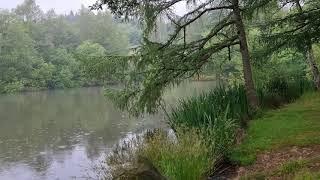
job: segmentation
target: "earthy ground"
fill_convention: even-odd
[[[237,168],[237,176],[233,179],[271,179],[273,180],[292,179],[296,171],[305,170],[312,172],[320,172],[320,145],[313,145],[315,146],[303,147],[296,147],[284,148],[280,150],[275,150],[266,152],[258,155],[256,161],[253,165],[242,167]]]
[[[279,110],[268,112],[260,118],[251,122],[245,138],[242,144],[235,148],[235,150],[231,153],[230,158],[234,164],[238,164],[234,173],[228,172],[231,174],[227,179],[245,179],[298,180],[320,180],[320,93],[313,93],[305,96],[296,102],[285,107]]]

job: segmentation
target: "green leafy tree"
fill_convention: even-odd
[[[37,66],[39,66],[37,69],[33,70],[32,75],[32,87],[36,87],[45,88],[49,87],[50,82],[53,78],[53,75],[56,70],[54,65],[50,63],[43,63]]]
[[[81,62],[81,66],[86,74],[91,78],[96,80],[109,81],[122,81],[121,76],[128,65],[123,58],[113,58],[116,56],[108,56],[107,52],[103,46],[97,43],[93,43],[89,41],[86,41],[81,44],[76,50],[75,54],[77,59]]]
[[[19,4],[15,10],[15,12],[23,21],[30,22],[37,22],[41,20],[43,13],[39,6],[37,5],[35,0],[25,0],[20,6]]]
[[[95,14],[84,8],[76,13],[71,12],[69,15],[57,15],[54,10],[43,12],[37,4],[35,0],[25,0],[12,11],[6,10],[0,10],[0,93],[6,93],[24,90],[54,88],[67,88],[88,85],[97,83],[101,85],[103,81],[97,79],[93,80],[86,78],[84,71],[81,67],[82,61],[74,56],[77,47],[85,41],[89,41],[101,44],[103,48],[103,58],[106,52],[113,55],[127,55],[129,51],[129,41],[127,28],[134,32],[138,30],[133,26],[116,20],[107,12],[102,12]],[[113,61],[103,61],[106,67],[114,70],[115,64]],[[113,78],[113,75],[104,75],[104,77]],[[101,63],[97,57],[95,63]]]
[[[315,43],[319,43],[320,34],[319,31],[320,18],[319,14],[320,10],[320,5],[319,1],[315,0],[307,0],[303,1],[295,0],[291,0],[287,1],[279,1],[282,5],[281,7],[277,7],[278,13],[273,14],[262,27],[263,31],[263,42],[267,44],[262,47],[264,53],[261,53],[261,56],[265,56],[266,54],[270,54],[277,53],[289,48],[293,49],[305,55],[305,58],[307,61],[311,70],[311,73],[313,77],[315,86],[320,90],[320,75],[317,63],[315,58],[313,46]],[[286,9],[283,10],[282,7],[286,7]],[[287,9],[288,6],[292,8]]]
[[[123,55],[128,55],[129,40],[129,36],[126,30],[128,25],[116,23],[112,17],[111,14],[106,11],[100,12],[96,15],[87,8],[82,7],[79,14],[78,22],[77,22],[80,32],[80,37],[83,42],[89,40],[93,42],[98,43],[104,47],[110,54]]]
[[[53,74],[53,79],[50,83],[49,87],[52,88],[70,88],[75,86],[77,82],[73,82],[75,72],[77,71],[79,67],[79,63],[74,59],[72,54],[68,53],[66,49],[63,49],[59,48],[57,49],[53,49],[50,54],[49,57],[49,62],[55,66],[55,71]]]
[[[76,49],[75,53],[75,57],[81,62],[81,66],[85,74],[89,76],[89,78],[92,78],[97,77],[100,79],[105,79],[100,75],[96,75],[97,69],[97,67],[101,66],[101,62],[106,56],[106,51],[104,47],[97,43],[93,43],[89,41],[85,41]]]
[[[45,20],[41,22],[36,24],[36,30],[33,31],[33,37],[36,41],[39,47],[39,51],[45,55],[46,55],[48,49],[53,48],[62,48],[66,49],[70,52],[72,52],[81,42],[80,38],[77,34],[76,27],[72,24],[68,22],[64,16],[60,16],[56,15],[52,9],[51,14],[46,13],[46,17],[47,16]]]
[[[102,8],[103,3],[107,5],[111,12],[121,17],[125,17],[129,18],[133,16],[140,17],[144,24],[144,45],[139,49],[138,56],[134,56],[130,61],[134,64],[127,84],[125,90],[115,95],[116,99],[121,100],[120,107],[125,108],[132,112],[137,113],[142,111],[155,112],[161,101],[161,96],[165,89],[173,84],[179,83],[184,79],[191,77],[198,73],[208,62],[212,58],[214,58],[217,53],[234,46],[239,46],[242,59],[244,83],[249,104],[254,109],[258,108],[259,104],[252,76],[251,63],[245,27],[243,20],[243,16],[249,13],[261,5],[261,2],[251,1],[245,1],[241,3],[237,0],[217,2],[213,0],[207,1],[186,1],[194,6],[186,14],[180,17],[173,13],[173,9],[176,4],[185,1],[177,0],[164,1],[160,0],[144,1],[123,1],[115,0],[107,1],[103,0],[98,2],[91,7],[94,9]],[[221,18],[210,24],[210,31],[198,40],[187,40],[187,28],[205,15],[219,13]],[[173,30],[168,39],[164,42],[156,42],[149,38],[150,33],[154,31],[158,19],[164,15],[172,23]]]
[[[18,83],[20,88],[9,88],[11,93],[14,89],[21,90],[21,84],[26,85],[31,77],[31,73],[35,64],[41,62],[41,58],[37,54],[35,47],[35,43],[28,34],[27,31],[22,22],[16,21],[15,20],[13,24],[11,21],[12,16],[2,12],[0,14],[1,24],[5,24],[6,26],[1,27],[0,32],[1,36],[0,47],[1,51],[0,58],[0,78],[3,83],[10,85]]]

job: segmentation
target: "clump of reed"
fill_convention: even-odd
[[[168,116],[168,121],[170,126],[174,129],[181,126],[192,127],[198,127],[214,125],[214,124],[221,123],[221,120],[226,119],[231,119],[238,120],[239,125],[243,119],[244,120],[248,118],[250,114],[250,111],[248,107],[248,103],[246,98],[245,89],[243,86],[236,86],[227,88],[220,87],[213,90],[208,93],[203,94],[199,96],[193,97],[186,99],[180,100],[176,108],[173,108],[171,112]],[[225,118],[220,118],[225,116]],[[228,110],[226,113],[226,109]]]
[[[204,179],[213,173],[217,164],[222,158],[223,151],[232,146],[235,136],[235,131],[237,127],[233,120],[224,119],[219,122],[218,118],[214,124],[195,128],[179,127],[176,128],[175,132],[169,133],[162,130],[158,130],[146,133],[141,137],[132,139],[124,143],[120,146],[116,146],[113,152],[108,157],[109,173],[111,173],[110,177],[116,177],[120,175],[127,177],[133,174],[132,172],[140,172],[142,169],[150,172],[147,174],[157,174],[157,172],[167,179],[183,179],[187,180],[200,179]],[[221,117],[226,118],[227,116]]]
[[[245,87],[241,85],[235,85],[237,86],[219,87],[207,93],[186,99],[180,100],[176,108],[173,108],[171,112],[168,116],[169,125],[174,129],[179,126],[194,127],[200,127],[202,126],[222,122],[214,122],[218,119],[224,119],[223,116],[226,115],[226,119],[233,119],[240,125],[245,124],[245,121],[251,118],[255,115],[255,112],[250,109],[246,96]],[[288,80],[280,78],[276,78],[257,88],[258,95],[262,109],[273,108],[277,108],[282,105],[294,101],[305,93],[314,89],[312,82],[304,78],[292,80]],[[228,108],[228,112],[224,111]]]

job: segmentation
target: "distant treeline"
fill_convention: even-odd
[[[25,0],[23,3],[12,10],[0,10],[0,93],[8,93],[26,90],[39,89],[69,88],[74,87],[97,85],[106,82],[112,81],[111,77],[97,80],[87,77],[84,72],[83,61],[88,60],[89,57],[103,57],[107,55],[128,55],[130,47],[138,45],[141,38],[141,33],[138,29],[138,23],[129,22],[125,23],[121,20],[113,18],[107,11],[95,13],[84,7],[77,12],[71,12],[66,15],[57,15],[53,9],[47,12],[43,12],[34,0]]]

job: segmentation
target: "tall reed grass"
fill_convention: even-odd
[[[212,149],[211,145],[207,143],[207,138],[200,133],[198,129],[190,129],[187,131],[179,129],[176,133],[178,137],[178,141],[168,138],[168,136],[157,135],[155,136],[141,147],[140,148],[139,155],[148,158],[163,175],[169,179],[185,180],[204,179],[214,170],[215,161],[219,161],[220,157],[212,153],[211,149]]]
[[[143,138],[137,138],[125,143],[123,147],[118,147],[109,158],[109,163],[112,174],[124,174],[129,171],[131,173],[139,170],[131,167],[146,167],[139,165],[140,159],[146,159],[152,164],[151,171],[158,172],[164,177],[168,179],[187,180],[204,179],[215,172],[215,167],[226,154],[235,142],[237,129],[242,122],[253,115],[249,108],[244,86],[234,86],[226,88],[217,88],[209,93],[183,100],[172,111],[168,116],[168,121],[174,132],[175,138],[169,136],[161,130],[146,134]],[[259,98],[263,107],[267,107],[285,103],[292,101],[299,97],[304,93],[313,89],[312,83],[304,79],[297,81],[288,81],[281,79],[275,79],[258,88],[258,92]]]
[[[131,177],[136,172],[140,172],[139,166],[148,171],[159,172],[164,177],[168,179],[186,180],[205,179],[215,172],[215,168],[223,156],[223,151],[226,151],[233,143],[235,136],[235,130],[237,127],[233,120],[229,119],[223,119],[218,122],[217,118],[215,123],[211,125],[194,128],[179,127],[173,134],[166,133],[162,130],[158,130],[153,132],[148,132],[141,138],[135,138],[129,141],[124,142],[121,146],[117,146],[113,152],[108,158],[109,170],[110,173],[108,177]],[[145,166],[140,164],[146,162],[145,160],[153,164]]]
[[[216,123],[221,123],[220,120],[225,118],[220,118],[226,116],[225,120],[226,119],[234,119],[238,120],[239,125],[243,119],[248,118],[249,114],[249,110],[244,87],[242,86],[236,86],[232,88],[222,88],[224,87],[217,88],[208,93],[196,97],[192,97],[188,99],[180,100],[176,108],[173,108],[171,112],[168,116],[168,121],[170,126],[174,129],[181,126],[192,127],[197,127],[210,126]]]
[[[220,117],[227,115],[226,119],[234,119],[239,124],[244,124],[245,120],[252,118],[254,116],[254,112],[249,108],[247,100],[244,86],[238,85],[239,86],[225,87],[220,87],[213,90],[211,92],[187,99],[180,100],[177,107],[172,109],[172,111],[168,116],[169,125],[174,129],[181,126],[194,127],[210,126],[215,123],[222,123],[220,122],[214,122],[218,119],[224,119]],[[300,97],[303,94],[308,91],[312,91],[314,89],[311,81],[305,79],[291,80],[277,78],[258,88],[257,89],[262,109],[269,108],[277,108],[282,105],[293,101]],[[229,112],[225,112],[227,108]]]

